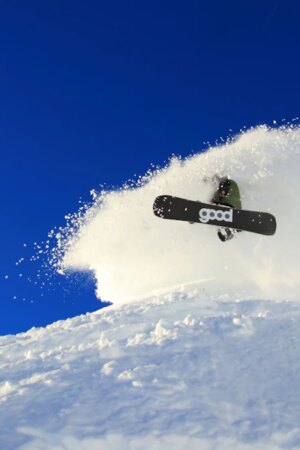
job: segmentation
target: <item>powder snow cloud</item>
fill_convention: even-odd
[[[94,272],[97,284],[97,296],[103,300],[115,303],[128,302],[155,292],[181,285],[200,283],[209,294],[245,298],[278,299],[299,299],[300,288],[299,229],[300,208],[297,198],[300,187],[300,130],[296,127],[273,129],[261,126],[239,135],[235,140],[182,160],[174,157],[166,168],[157,170],[142,183],[133,188],[127,186],[122,189],[102,194],[88,210],[79,230],[68,236],[61,264],[64,269],[76,271],[87,270]],[[160,219],[154,216],[152,209],[153,201],[157,195],[168,194],[195,200],[209,201],[216,187],[215,174],[222,176],[229,176],[237,181],[241,191],[243,208],[253,210],[269,211],[275,215],[277,220],[277,231],[275,236],[269,237],[243,232],[231,241],[223,243],[218,240],[216,227]]]

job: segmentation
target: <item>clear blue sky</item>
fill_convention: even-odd
[[[35,279],[39,264],[27,264],[23,277],[18,276],[24,270],[15,264],[19,258],[30,255],[32,244],[47,239],[47,233],[54,225],[64,225],[64,214],[78,210],[78,198],[88,199],[90,190],[104,183],[118,186],[134,175],[146,172],[151,163],[162,164],[173,153],[185,156],[204,147],[203,141],[213,141],[221,136],[227,137],[229,130],[298,116],[300,101],[299,24],[300,4],[295,0],[216,1],[212,2],[192,1],[56,1],[49,2],[4,0],[1,4],[0,25],[1,64],[0,77],[0,139],[1,187],[0,334],[14,333],[100,308],[95,296],[93,281],[90,276],[82,276],[78,282],[70,283],[59,277],[44,289],[27,281],[28,277]]]

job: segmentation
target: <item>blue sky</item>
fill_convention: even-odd
[[[93,277],[86,274],[67,281],[58,275],[50,286],[42,276],[36,285],[27,278],[35,280],[40,262],[15,266],[20,257],[30,257],[33,243],[44,241],[53,226],[64,225],[64,214],[78,210],[78,199],[89,200],[89,190],[103,184],[119,186],[135,174],[144,174],[152,164],[163,164],[173,152],[184,156],[202,149],[204,141],[213,142],[221,136],[226,137],[231,129],[236,132],[241,128],[283,119],[291,120],[299,115],[300,94],[299,25],[300,4],[295,1],[268,0],[247,2],[235,1],[204,2],[200,1],[113,1],[80,1],[24,2],[3,0],[0,19],[1,70],[0,75],[1,114],[0,119],[1,206],[0,315],[0,334],[14,333],[100,308],[99,301],[95,299]]]

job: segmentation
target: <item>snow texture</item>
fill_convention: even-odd
[[[103,195],[89,208],[85,208],[86,216],[77,229],[71,216],[70,235],[60,231],[58,238],[59,255],[63,257],[60,269],[92,270],[96,276],[98,297],[116,303],[99,311],[12,336],[0,337],[0,448],[7,450],[179,450],[300,450],[300,338],[299,205],[295,200],[299,187],[300,132],[298,128],[272,130],[262,127],[243,134],[233,142],[181,161],[175,158],[168,168],[154,172],[141,186]],[[152,214],[152,203],[156,195],[167,193],[193,199],[209,200],[215,187],[214,176],[230,175],[239,183],[245,208],[272,212],[277,217],[278,231],[273,238],[244,233],[224,244],[217,239],[215,227],[160,220]]]
[[[73,449],[187,449],[300,449],[300,304],[295,302],[235,301],[207,297],[198,285],[186,288],[126,305],[112,306],[98,312],[55,323],[43,329],[33,329],[20,335],[0,337],[0,366],[1,370],[0,393],[0,447],[4,449]]]

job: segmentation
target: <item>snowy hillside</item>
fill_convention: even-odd
[[[23,335],[0,337],[0,366],[1,370],[0,397],[0,448],[6,450],[17,449],[95,449],[99,450],[142,449],[248,450],[300,448],[300,304],[290,302],[248,301],[233,301],[208,297],[198,285],[126,305],[112,306],[95,313],[56,323],[44,329],[33,329]]]
[[[66,228],[49,234],[57,238],[57,248],[50,253],[50,262],[59,271],[89,270],[95,274],[98,297],[115,304],[98,312],[55,323],[43,329],[33,329],[20,335],[0,337],[0,448],[7,450],[74,450],[78,449],[131,450],[225,450],[300,449],[300,250],[299,228],[300,206],[295,200],[299,189],[300,129],[291,127],[270,130],[266,127],[260,127],[243,134],[233,141],[182,161],[174,158],[167,168],[154,171],[139,182],[117,191],[103,192],[95,197],[92,205],[67,218]],[[230,176],[239,183],[244,208],[271,212],[276,216],[278,228],[275,236],[269,237],[243,232],[230,242],[222,243],[217,239],[215,227],[162,220],[154,216],[152,209],[153,199],[161,193],[208,201],[216,188],[215,174]]]

